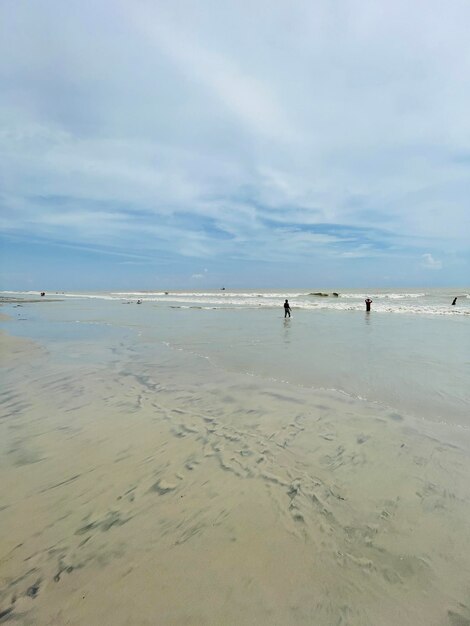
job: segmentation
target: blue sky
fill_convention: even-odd
[[[275,287],[462,286],[470,284],[470,37],[470,5],[467,1],[337,0],[163,1],[6,0],[0,4],[0,188],[2,289],[61,289]]]

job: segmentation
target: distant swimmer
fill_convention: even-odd
[[[284,317],[291,317],[291,309],[288,300],[286,299],[284,303],[284,309],[285,313]]]
[[[140,299],[138,299],[137,302],[137,304],[142,304],[142,300]]]
[[[452,305],[456,306],[454,305],[456,305],[457,297],[455,297],[452,303]]]
[[[369,312],[370,312],[371,308],[371,305],[373,301],[369,298],[368,297],[365,301],[366,307],[366,311]]]
[[[45,292],[41,292],[40,295],[42,297],[44,297],[45,296]]]

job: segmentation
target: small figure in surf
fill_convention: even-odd
[[[369,298],[368,297],[365,301],[366,307],[366,312],[370,312],[371,310],[371,305],[373,301]]]
[[[291,317],[291,309],[288,300],[286,299],[284,303],[284,313],[285,311],[284,317]]]
[[[457,298],[456,296],[453,300],[452,305],[455,306],[456,304]]]

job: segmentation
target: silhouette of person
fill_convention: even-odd
[[[453,300],[452,305],[456,306],[454,305],[456,305],[457,298],[456,296]]]
[[[369,312],[370,312],[371,308],[371,304],[373,301],[369,298],[368,297],[365,301],[366,307],[366,311]]]
[[[288,300],[286,299],[284,303],[284,309],[285,313],[284,317],[291,317],[291,309]]]

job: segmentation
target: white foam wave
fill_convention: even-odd
[[[426,293],[381,293],[383,294],[375,293],[367,294],[349,293],[340,294],[340,298],[355,299],[364,299],[368,297],[378,299],[390,299],[394,300],[397,299],[420,298],[428,296]]]
[[[61,294],[58,294],[62,297],[68,298],[85,299],[110,300],[114,300],[118,299],[109,295],[103,294],[90,294],[70,293],[65,293]]]
[[[195,292],[175,292],[161,291],[151,292],[147,291],[143,292],[111,292],[111,295],[126,297],[135,297],[140,296],[144,297],[159,296],[165,296],[166,298],[175,299],[198,297],[210,297],[229,298],[233,297],[254,299],[255,298],[269,299],[270,298],[285,299],[286,297],[286,292],[279,293],[275,292],[272,293],[268,292],[263,293],[257,292],[249,292],[227,291],[217,290],[219,291]],[[308,295],[304,292],[287,292],[287,298],[293,298]]]

